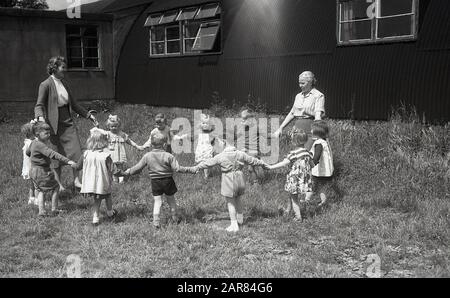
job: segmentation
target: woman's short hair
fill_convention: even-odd
[[[50,59],[47,66],[47,72],[50,76],[51,75],[54,73],[55,73],[59,66],[63,65],[61,64],[66,64],[65,58],[61,56],[55,56],[51,58]]]
[[[323,139],[327,138],[329,133],[329,128],[326,121],[322,120],[317,120],[319,121],[314,121],[311,126],[312,132],[312,134],[319,137]]]
[[[51,129],[50,125],[44,122],[38,122],[33,125],[33,129],[32,130],[34,135],[37,136],[40,132],[45,131],[51,131]]]
[[[308,136],[304,130],[299,128],[293,127],[289,135],[290,135],[292,142],[297,146],[306,144],[306,143],[308,140]]]
[[[29,139],[33,139],[35,136],[35,134],[33,132],[33,128],[34,124],[30,122],[28,122],[23,125],[22,125],[21,129],[21,133],[25,136],[25,138]]]
[[[86,146],[88,150],[100,150],[106,148],[109,144],[108,135],[105,130],[93,128],[90,132],[90,136],[88,138],[86,142]]]
[[[312,85],[315,86],[315,85],[317,82],[317,81],[313,72],[309,71],[303,71],[299,76],[299,80],[301,79],[305,79],[312,82]]]

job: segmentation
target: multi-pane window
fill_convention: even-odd
[[[155,13],[148,16],[144,26],[150,28],[150,57],[168,56],[193,55],[208,53],[217,53],[221,51],[220,38],[220,6],[216,3],[209,3],[201,6],[181,8],[164,12]]]
[[[98,30],[97,26],[66,25],[66,32],[67,59],[69,68],[80,68],[87,69],[98,68],[100,67],[99,58],[99,45]]]
[[[416,29],[418,0],[337,0],[338,24],[337,32],[339,44],[348,44],[412,39],[416,38]]]

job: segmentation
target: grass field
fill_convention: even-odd
[[[155,231],[151,225],[153,205],[149,177],[145,171],[122,185],[115,185],[113,189],[114,204],[120,215],[116,222],[104,222],[98,227],[91,227],[91,202],[78,193],[73,195],[70,190],[61,194],[61,204],[68,212],[63,215],[42,219],[37,218],[37,207],[27,205],[27,186],[21,175],[23,139],[20,135],[20,125],[29,119],[13,119],[0,125],[0,277],[66,277],[66,256],[76,254],[82,258],[82,277],[365,277],[373,263],[372,253],[380,257],[382,277],[450,277],[450,209],[449,166],[450,126],[423,126],[415,117],[396,115],[388,122],[368,123],[330,120],[331,134],[330,140],[335,160],[337,193],[332,193],[328,205],[320,210],[311,205],[306,208],[307,217],[301,224],[278,214],[278,207],[286,201],[287,195],[283,189],[286,169],[271,172],[263,185],[249,186],[243,198],[245,209],[245,225],[238,233],[230,234],[221,229],[229,223],[225,200],[220,195],[220,175],[218,171],[205,183],[201,175],[175,174],[175,180],[179,189],[176,198],[184,219],[180,224],[166,223],[167,205],[163,205],[163,228]],[[124,131],[139,144],[145,142],[153,125],[153,117],[159,109],[146,106],[116,105],[114,110],[124,121]],[[90,127],[90,121],[76,119],[81,138],[84,143]],[[128,148],[129,165],[137,162],[144,153]],[[192,153],[176,156],[182,165],[192,165],[194,161]],[[71,170],[65,166],[65,184],[70,184]],[[290,149],[286,139],[282,139],[282,154]],[[99,113],[98,118],[103,121],[109,113]],[[233,115],[235,111],[229,110],[226,114]]]

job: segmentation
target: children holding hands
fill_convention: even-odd
[[[36,138],[31,143],[25,154],[30,157],[31,167],[30,176],[37,194],[37,199],[39,210],[39,216],[47,216],[44,205],[44,193],[51,192],[52,196],[52,202],[51,209],[53,216],[63,211],[58,208],[59,184],[55,178],[55,173],[50,169],[51,159],[54,159],[69,165],[75,168],[75,162],[70,160],[57,152],[49,148],[48,144],[50,137],[50,133],[51,129],[49,125],[43,122],[39,122],[33,125],[33,131]]]
[[[160,228],[160,211],[162,203],[162,196],[165,195],[170,208],[172,219],[174,222],[178,222],[177,213],[177,207],[174,195],[178,190],[173,179],[173,172],[190,173],[196,173],[195,169],[180,166],[174,156],[165,150],[168,140],[167,135],[156,131],[151,136],[151,142],[152,150],[144,155],[140,161],[134,166],[126,170],[123,174],[126,175],[133,175],[139,173],[146,167],[148,168],[151,179],[152,194],[154,198],[153,219],[153,224],[156,228]]]
[[[106,122],[106,126],[108,129],[107,135],[109,143],[109,149],[111,152],[111,156],[114,166],[119,170],[123,170],[124,166],[127,161],[127,157],[125,149],[125,143],[132,146],[139,150],[143,150],[143,147],[138,145],[132,140],[130,139],[128,135],[121,130],[121,122],[120,118],[116,115],[109,115],[109,116]],[[114,176],[114,181],[121,183],[123,182],[123,177],[118,177]]]
[[[167,141],[165,145],[164,150],[169,153],[172,153],[172,149],[171,146],[172,140],[178,141],[183,139],[183,138],[187,137],[187,134],[181,136],[175,135],[170,129],[170,125],[169,127],[168,122],[164,114],[160,113],[158,113],[155,117],[155,123],[156,127],[151,131],[150,136],[148,140],[144,145],[139,148],[143,149],[148,148],[152,145],[152,141],[151,140],[153,135],[157,133],[164,135],[166,137]]]

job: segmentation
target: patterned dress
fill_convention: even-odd
[[[119,164],[127,162],[127,158],[125,148],[125,143],[128,143],[129,138],[127,134],[121,131],[116,134],[111,132],[112,131],[108,131],[109,145],[109,149],[111,153],[111,157],[114,164]]]
[[[311,172],[314,165],[310,153],[304,148],[299,148],[299,149],[292,151],[288,154],[286,158],[290,161],[292,166],[290,171],[287,175],[285,186],[285,190],[291,194],[300,194],[312,191],[312,176]]]
[[[199,163],[213,157],[213,148],[211,144],[211,140],[210,133],[206,133],[202,132],[198,134],[198,141],[195,152],[195,163]]]

